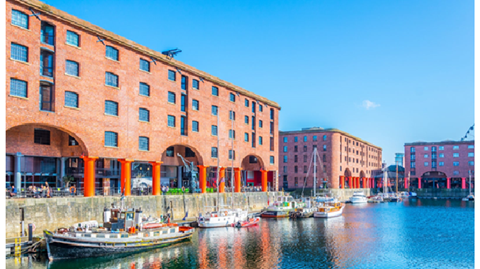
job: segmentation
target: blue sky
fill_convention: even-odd
[[[383,148],[383,159],[390,164],[394,162],[394,153],[403,151],[404,142],[424,141],[459,140],[474,122],[474,26],[474,1],[411,0],[397,1],[354,0],[278,1],[93,1],[89,0],[77,1],[46,0],[46,3],[157,51],[179,47],[183,51],[177,59],[279,103],[282,108],[280,115],[280,130],[285,131],[315,126],[340,129]]]

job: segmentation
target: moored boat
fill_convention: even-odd
[[[335,202],[331,203],[326,203],[318,207],[317,211],[313,213],[314,218],[328,218],[341,216],[343,212],[345,205],[339,202]]]
[[[250,218],[242,222],[238,222],[234,224],[232,224],[232,227],[243,228],[243,227],[247,227],[251,226],[256,225],[260,222],[260,218],[258,217],[254,218]]]
[[[262,212],[261,217],[266,218],[279,218],[288,217],[290,211],[294,211],[296,209],[295,208],[299,207],[297,202],[290,196],[278,196],[276,201],[265,210],[267,211]]]
[[[354,192],[353,196],[349,198],[349,200],[352,204],[356,204],[367,203],[368,200],[363,192],[359,191],[361,192]]]
[[[205,228],[226,227],[238,222],[242,222],[246,220],[248,216],[248,211],[240,209],[221,209],[211,212],[210,212],[203,216],[200,216],[197,221],[199,227]]]

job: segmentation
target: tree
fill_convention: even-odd
[[[68,188],[70,183],[75,181],[75,178],[71,175],[67,175],[63,177],[63,180],[65,184],[66,188]]]

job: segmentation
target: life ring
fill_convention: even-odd
[[[226,211],[224,213],[226,217],[228,215],[228,211]]]
[[[61,227],[63,228],[58,228],[57,231],[58,234],[63,234],[68,232],[69,230],[67,228]]]

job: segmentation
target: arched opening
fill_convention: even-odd
[[[178,144],[167,147],[162,154],[161,181],[161,186],[166,185],[172,188],[180,188],[184,186],[188,189],[190,182],[190,178],[187,176],[190,171],[198,172],[198,168],[197,165],[203,165],[203,159],[198,150],[192,146]],[[207,171],[208,178],[207,179],[207,187],[212,187],[213,181],[211,178],[213,169],[210,167]],[[151,174],[150,179],[151,181]]]
[[[242,185],[250,188],[256,187],[255,188],[261,187],[261,179],[262,175],[261,170],[265,168],[263,160],[259,156],[251,154],[244,157],[241,164],[242,172]],[[273,171],[269,171],[267,174],[267,184],[269,188],[273,188]]]
[[[364,188],[366,187],[366,182],[363,181],[367,179],[365,178],[366,176],[363,170],[361,170],[360,173],[360,182],[361,186],[359,187]]]
[[[445,173],[438,171],[427,171],[429,172],[425,172],[422,176],[422,189],[425,188],[432,188],[436,189],[441,188],[447,188],[447,179]]]

